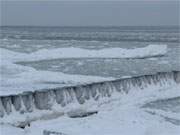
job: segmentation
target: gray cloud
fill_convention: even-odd
[[[108,1],[104,2],[98,1],[85,2],[81,1],[70,1],[66,2],[62,1],[2,1],[1,4],[1,25],[28,25],[59,26],[74,26],[101,25],[105,26],[110,25],[114,25],[118,26],[125,25],[179,25],[179,15],[178,11],[179,9],[179,5],[178,1],[120,1],[116,1],[112,2]]]

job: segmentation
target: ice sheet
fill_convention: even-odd
[[[33,90],[46,88],[50,88],[59,86],[79,84],[90,82],[94,82],[107,80],[113,78],[106,78],[94,76],[73,75],[65,74],[60,72],[40,71],[36,70],[32,68],[15,64],[15,62],[23,61],[40,60],[44,59],[67,58],[76,58],[80,57],[97,58],[95,57],[102,58],[139,58],[159,56],[164,55],[167,51],[167,45],[150,45],[143,48],[127,49],[117,48],[113,48],[97,50],[89,50],[77,48],[62,48],[49,50],[45,49],[30,54],[14,52],[6,49],[1,48],[0,51],[1,52],[0,59],[0,70],[1,76],[0,95],[8,94],[12,94],[18,92]]]
[[[7,95],[11,94],[20,93],[24,91],[31,91],[39,89],[44,89],[58,87],[70,85],[74,85],[86,83],[95,82],[112,79],[111,77],[107,78],[95,76],[75,75],[65,74],[60,72],[40,71],[34,69],[29,67],[17,65],[12,63],[7,62],[3,62],[3,64],[1,64],[1,76],[0,91],[0,95]]]
[[[1,55],[2,59],[7,59],[13,61],[34,61],[48,59],[67,58],[145,58],[161,56],[165,55],[167,52],[167,45],[148,45],[148,46],[140,48],[129,49],[117,48],[109,48],[97,50],[92,50],[77,48],[72,47],[68,48],[47,49],[43,49],[29,54],[22,53],[18,53],[14,52],[4,49],[1,48]]]
[[[84,58],[82,57],[89,58],[142,58],[160,56],[165,55],[167,51],[167,46],[165,45],[149,45],[143,48],[128,49],[116,48],[109,48],[98,50],[91,50],[76,48],[70,47],[72,48],[60,48],[52,50],[49,50],[45,49],[35,52],[31,54],[31,60],[38,60],[47,59],[66,58]],[[52,55],[47,55],[47,54],[51,54]]]
[[[0,95],[7,95],[11,94],[20,93],[24,91],[33,91],[33,90],[58,87],[70,85],[74,85],[86,83],[90,82],[94,82],[112,79],[111,77],[107,78],[95,76],[78,75],[72,74],[74,75],[67,74],[60,72],[52,72],[48,71],[36,70],[33,68],[16,64],[14,63],[19,61],[20,60],[28,60],[27,58],[28,54],[25,54],[11,51],[4,49],[1,48],[0,53],[1,51],[0,60]]]

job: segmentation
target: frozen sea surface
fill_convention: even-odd
[[[149,74],[156,72],[163,72],[176,70],[180,71],[180,60],[179,27],[0,27],[0,45],[1,51],[0,58],[0,79],[1,83],[0,91],[0,95],[6,95],[18,93],[28,90],[35,90],[43,88],[52,88],[56,87],[108,80],[116,78]],[[103,102],[99,102],[95,105],[89,106],[83,106],[79,109],[85,110],[89,108],[98,110],[98,113],[88,117],[75,119],[70,118],[65,115],[57,119],[47,120],[41,120],[33,122],[30,127],[23,129],[17,128],[6,124],[0,126],[1,135],[41,135],[44,130],[59,132],[69,135],[119,135],[119,133],[126,135],[132,134],[136,135],[179,135],[180,131],[180,122],[179,99],[180,95],[179,86],[161,89],[155,89],[153,88],[141,91],[133,91],[127,95],[122,93],[122,97],[111,98]]]
[[[74,85],[108,80],[109,79],[114,79],[111,77],[106,78],[89,75],[85,76],[86,75],[70,75],[59,72],[46,71],[34,69],[32,67],[28,67],[17,64],[18,63],[24,63],[28,61],[38,61],[42,59],[46,59],[50,60],[58,58],[68,59],[77,58],[82,58],[86,59],[93,58],[99,59],[104,58],[108,59],[109,58],[117,58],[122,59],[126,58],[136,59],[140,58],[159,57],[166,55],[167,51],[167,45],[149,45],[149,46],[138,48],[131,49],[113,48],[97,50],[88,50],[76,48],[61,48],[54,50],[44,50],[28,54],[15,52],[5,49],[1,49],[1,83],[1,95],[13,94],[17,92],[20,93],[24,91],[31,91],[39,89],[54,88],[59,86]],[[24,62],[22,61],[27,60]]]
[[[180,69],[180,52],[178,28],[174,27],[95,27],[51,27],[1,27],[0,41],[1,53],[1,91],[3,90],[2,94],[12,92],[19,91],[43,88],[47,87],[51,88],[55,86],[59,86],[70,85],[78,83],[91,82],[105,79],[120,78],[126,76],[133,76],[152,73],[156,72],[178,70]],[[124,58],[130,58],[128,59],[122,59]],[[136,58],[142,58],[140,59],[134,59]]]

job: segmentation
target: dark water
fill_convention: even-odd
[[[128,27],[1,27],[2,32],[1,38],[5,38],[31,40],[69,40],[90,41],[95,41],[93,40],[100,41],[130,41],[135,42],[133,41],[142,42],[177,42],[179,41],[179,37],[178,32],[179,34],[179,28],[174,26],[164,27],[148,27],[138,26],[140,27],[134,26],[130,27],[126,26]]]

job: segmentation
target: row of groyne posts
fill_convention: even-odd
[[[172,71],[170,72],[160,72],[153,74],[147,75],[143,75],[129,78],[119,79],[108,81],[94,83],[75,86],[64,87],[51,89],[37,90],[33,92],[26,92],[19,94],[3,96],[0,96],[0,118],[3,118],[5,116],[9,117],[8,116],[15,111],[20,113],[21,114],[28,113],[32,113],[35,109],[42,110],[51,110],[52,107],[54,103],[55,103],[63,107],[70,103],[75,102],[77,101],[79,104],[83,104],[88,100],[92,98],[95,100],[97,100],[102,97],[110,97],[114,91],[119,92],[123,92],[128,93],[131,89],[135,87],[138,88],[143,89],[149,86],[154,85],[162,86],[163,87],[167,85],[171,85],[175,84],[180,83],[180,71]]]

